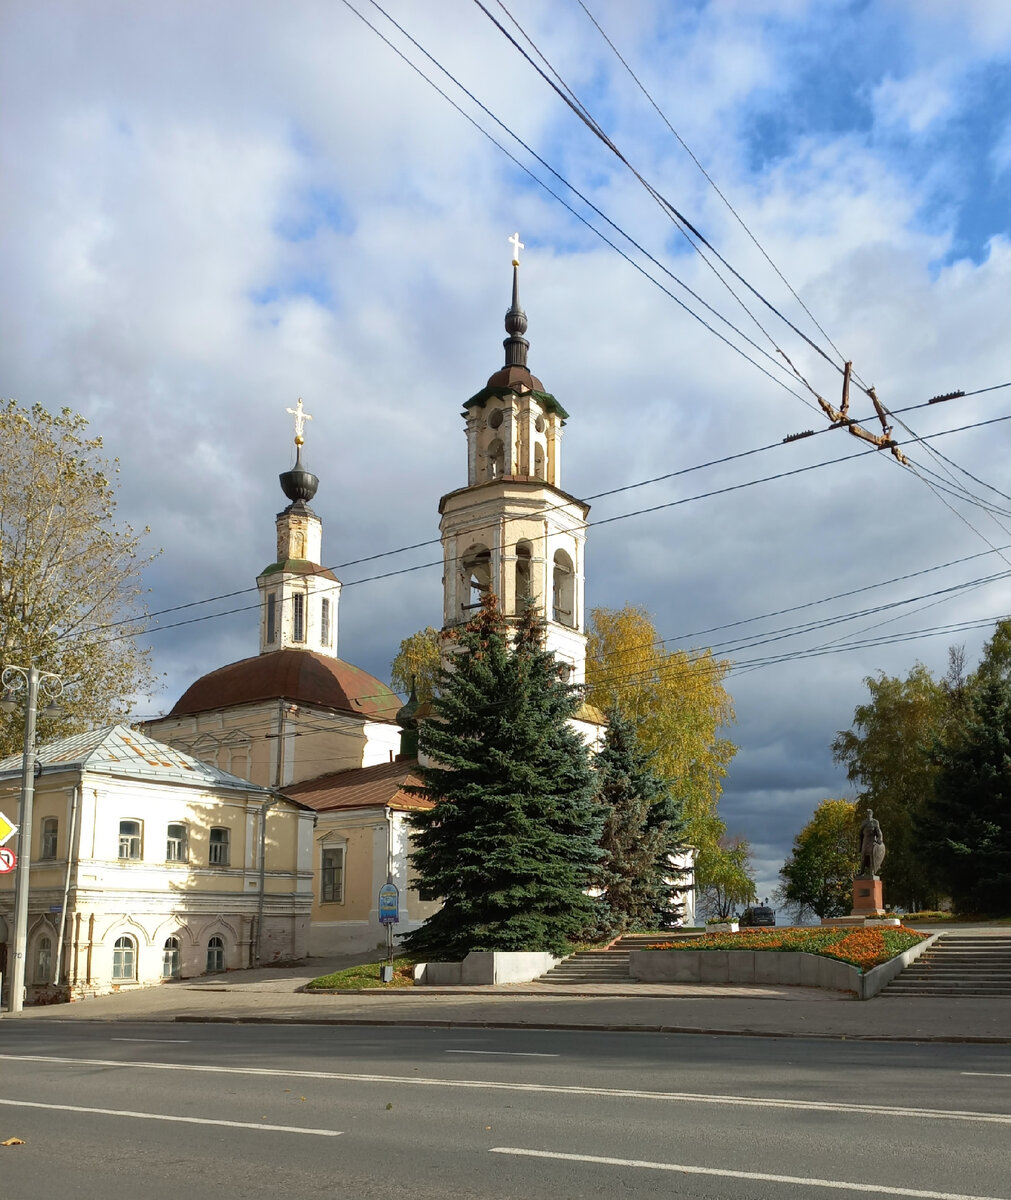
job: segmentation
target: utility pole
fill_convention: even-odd
[[[12,965],[8,1009],[9,1013],[19,1013],[23,1008],[25,985],[34,790],[36,722],[40,687],[48,700],[47,711],[52,714],[57,706],[52,702],[62,691],[62,681],[54,674],[41,671],[33,665],[27,668],[16,666],[5,667],[0,678],[4,689],[0,701],[0,711],[11,713],[16,710],[18,694],[26,692],[22,768],[22,783],[18,823],[18,857],[15,879],[15,898]]]

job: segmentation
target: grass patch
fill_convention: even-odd
[[[380,980],[380,968],[385,962],[362,964],[316,978],[306,985],[306,991],[351,991],[372,988],[382,988],[387,989],[409,987],[414,986],[413,971],[415,960],[406,956],[393,959],[394,973],[392,982],[383,984]]]
[[[695,951],[700,950],[743,950],[793,952],[805,952],[842,961],[865,971],[888,961],[930,936],[904,926],[893,927],[749,929],[736,933],[711,933],[685,941],[674,940],[655,946],[653,950]]]

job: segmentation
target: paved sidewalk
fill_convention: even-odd
[[[566,987],[534,983],[471,988],[418,988],[316,995],[299,990],[314,977],[367,960],[361,958],[318,959],[300,968],[250,970],[132,990],[67,1005],[33,1008],[3,1020],[33,1021],[230,1022],[273,1022],[606,1029],[845,1039],[1011,1042],[1011,1003],[1006,998],[881,996],[862,1003],[847,994],[805,988],[621,983]]]

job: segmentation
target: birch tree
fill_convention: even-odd
[[[0,404],[0,626],[0,665],[33,665],[59,676],[64,686],[59,719],[39,716],[39,741],[128,716],[134,696],[150,689],[154,681],[148,653],[139,646],[135,635],[145,627],[141,572],[148,559],[141,553],[141,536],[129,526],[115,523],[117,465],[103,459],[101,438],[88,436],[86,419],[66,408],[54,415],[38,404],[27,410],[11,399]],[[0,717],[0,757],[21,748],[23,716]]]

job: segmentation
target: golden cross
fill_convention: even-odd
[[[294,416],[295,436],[294,440],[296,445],[300,446],[304,444],[304,421],[313,419],[311,415],[303,411],[303,402],[301,397],[298,397],[296,408],[287,408],[286,412]]]

